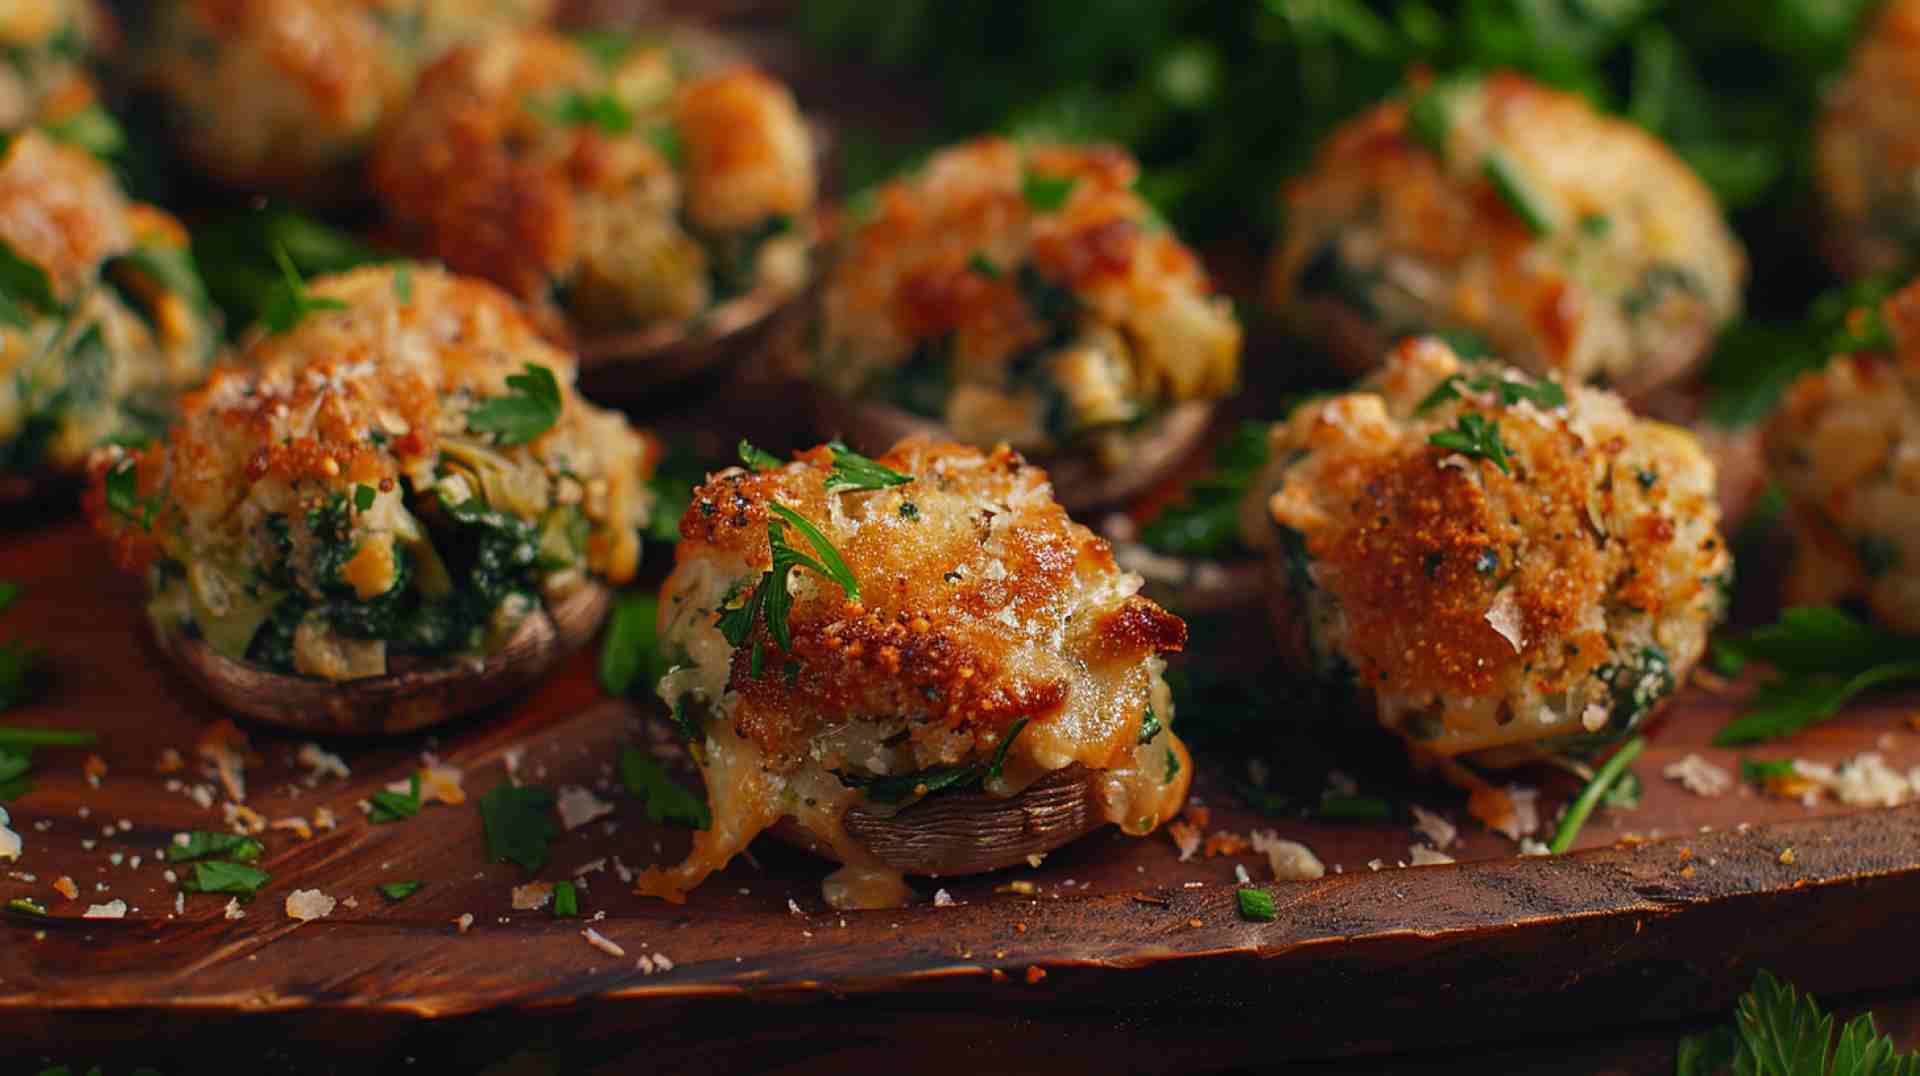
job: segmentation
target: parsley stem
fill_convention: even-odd
[[[17,748],[92,746],[98,742],[97,734],[89,731],[71,731],[0,727],[0,747]]]
[[[1570,848],[1594,808],[1610,786],[1618,780],[1631,762],[1639,756],[1646,746],[1645,736],[1635,736],[1624,743],[1595,775],[1571,805],[1550,842],[1549,849],[1554,854],[1564,853]]]

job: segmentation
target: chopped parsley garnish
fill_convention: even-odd
[[[555,883],[552,894],[551,914],[555,918],[573,918],[579,915],[577,892],[575,884],[571,881],[564,880]]]
[[[1236,892],[1236,903],[1240,917],[1245,920],[1255,922],[1270,922],[1275,920],[1277,915],[1276,905],[1271,895],[1263,890],[1248,888],[1238,888]]]
[[[711,814],[707,804],[672,779],[663,765],[632,744],[623,747],[619,761],[619,769],[623,784],[629,793],[644,802],[648,820],[654,823],[673,823],[699,830],[709,829],[712,823]]]
[[[12,315],[9,320],[25,321],[18,311],[22,305],[48,314],[59,309],[50,276],[42,267],[21,255],[8,243],[0,240],[0,296],[6,299]]]
[[[1041,212],[1055,212],[1064,207],[1077,183],[1077,178],[1072,176],[1052,176],[1026,171],[1022,178],[1022,195],[1032,208]]]
[[[1437,79],[1423,91],[1413,98],[1408,107],[1407,126],[1414,139],[1434,153],[1444,156],[1453,121],[1453,114],[1458,98],[1473,88],[1479,80],[1471,76],[1456,76]]]
[[[838,440],[828,444],[833,458],[832,468],[825,480],[827,490],[866,491],[890,487],[912,482],[914,477],[890,469],[850,449]]]
[[[662,123],[649,128],[645,133],[647,140],[671,166],[680,167],[684,165],[686,155],[684,142],[677,129],[670,124]]]
[[[1144,710],[1137,742],[1140,746],[1149,743],[1162,731],[1163,725],[1150,703]]]
[[[101,106],[94,104],[62,119],[41,125],[41,129],[54,140],[74,146],[103,159],[114,158],[126,148],[125,134],[116,120]]]
[[[407,793],[398,793],[384,788],[369,795],[370,810],[367,818],[371,824],[385,824],[397,822],[416,816],[422,808],[420,795],[421,787],[421,776],[417,772],[409,780],[409,787]]]
[[[1500,437],[1498,424],[1477,413],[1468,413],[1460,416],[1454,428],[1437,432],[1428,437],[1429,444],[1453,450],[1467,456],[1485,459],[1492,463],[1504,473],[1511,474],[1508,451]]]
[[[1220,557],[1240,548],[1240,505],[1269,461],[1268,423],[1250,421],[1239,424],[1215,449],[1212,471],[1191,483],[1181,496],[1144,524],[1139,535],[1143,544],[1156,552],[1187,557]]]
[[[758,448],[743,438],[739,443],[737,450],[741,462],[750,470],[761,473],[780,469],[785,463],[776,455]]]
[[[270,874],[253,867],[226,861],[210,860],[193,863],[193,875],[182,879],[180,886],[182,891],[190,893],[222,893],[251,897],[270,881]]]
[[[1870,689],[1894,683],[1920,680],[1920,659],[1915,659],[1915,641],[1876,629],[1830,606],[1791,607],[1782,612],[1779,621],[1737,638],[1720,640],[1716,648],[1716,664],[1722,667],[1741,666],[1750,661],[1764,661],[1776,672],[1753,693],[1740,716],[1719,731],[1712,742],[1723,747],[1786,737],[1835,715],[1853,698]]]
[[[108,470],[104,478],[105,504],[114,514],[143,530],[149,530],[160,503],[158,497],[142,497],[138,491],[138,470],[132,458],[124,458]]]
[[[411,304],[413,295],[411,266],[403,264],[394,269],[392,280],[392,287],[393,295],[403,304]]]
[[[376,886],[377,892],[389,902],[397,903],[406,900],[420,890],[427,883],[419,880],[405,880],[389,883],[383,883]]]
[[[1559,384],[1544,378],[1536,382],[1523,379],[1508,379],[1495,374],[1487,374],[1471,377],[1456,373],[1445,379],[1415,406],[1415,415],[1425,414],[1443,403],[1462,398],[1461,388],[1476,392],[1494,392],[1504,406],[1513,406],[1525,399],[1548,411],[1566,404],[1566,394]]]
[[[1610,234],[1612,222],[1610,217],[1604,213],[1590,212],[1580,216],[1579,226],[1582,233],[1591,238],[1602,238]]]
[[[555,799],[550,789],[533,785],[514,786],[510,781],[504,781],[479,799],[479,805],[489,860],[493,862],[512,861],[529,871],[538,871],[547,863],[550,853],[550,843],[560,832],[552,816]]]
[[[634,112],[618,97],[609,91],[595,92],[575,90],[560,94],[553,100],[544,102],[530,101],[529,106],[533,111],[555,122],[569,126],[595,126],[610,134],[625,134],[633,129],[635,121]]]
[[[494,433],[501,446],[514,446],[529,443],[551,428],[561,416],[562,403],[559,385],[551,370],[541,365],[529,363],[523,365],[523,373],[506,377],[509,393],[481,401],[467,413],[468,427],[474,431]]]
[[[632,36],[623,32],[595,28],[569,30],[566,35],[579,47],[593,57],[600,66],[610,70],[618,66],[635,48],[636,42]]]
[[[844,786],[863,790],[869,801],[888,805],[897,804],[916,796],[929,795],[946,790],[966,788],[1001,776],[1009,750],[1030,719],[1022,717],[1011,724],[987,762],[967,765],[941,766],[895,775],[871,775],[834,771]]]
[[[309,294],[298,270],[282,245],[275,244],[272,253],[282,273],[282,278],[266,295],[260,317],[272,334],[279,335],[291,331],[310,314],[321,311],[348,309],[346,301],[333,297],[317,297]]]
[[[238,834],[195,830],[187,834],[188,841],[183,844],[176,839],[167,846],[165,859],[174,863],[213,858],[242,863],[256,862],[264,852],[264,846],[254,838]]]
[[[859,601],[858,581],[828,539],[817,528],[797,512],[777,502],[769,502],[768,529],[772,566],[760,579],[745,602],[723,610],[716,626],[736,649],[746,643],[755,622],[763,613],[771,634],[783,651],[791,649],[789,618],[792,600],[787,581],[795,567],[804,567],[838,584],[848,600]],[[818,555],[818,560],[786,544],[785,528],[788,522],[801,532]]]
[[[650,682],[639,685],[649,689],[666,671],[657,636],[658,599],[653,595],[640,592],[622,593],[616,602],[602,646],[598,668],[600,683],[610,695],[623,698],[631,692],[645,672]]]
[[[1552,204],[1546,200],[1519,163],[1497,148],[1489,151],[1482,164],[1483,172],[1496,191],[1535,236],[1549,235],[1554,230],[1555,218]]]
[[[354,491],[354,503],[357,510],[363,513],[369,511],[375,502],[377,495],[377,491],[374,487],[364,484],[357,484]]]
[[[1798,776],[1798,772],[1792,759],[1749,759],[1741,759],[1740,770],[1742,778],[1749,783],[1764,788],[1778,782],[1792,780]]]
[[[1751,990],[1737,1001],[1733,1024],[1681,1040],[1674,1070],[1680,1076],[1716,1076],[1728,1072],[1758,1076],[1913,1076],[1920,1071],[1920,1053],[1900,1054],[1892,1039],[1879,1033],[1871,1012],[1863,1013],[1840,1027],[1836,1041],[1834,1016],[1822,1011],[1813,998],[1761,970]]]
[[[1594,808],[1622,776],[1627,774],[1627,767],[1639,756],[1646,746],[1646,739],[1642,736],[1634,736],[1622,744],[1587,784],[1568,808],[1548,846],[1551,852],[1558,855],[1569,850]]]
[[[1002,272],[999,267],[986,257],[983,253],[976,251],[968,259],[967,266],[970,271],[987,279],[996,281],[1002,278]]]
[[[48,915],[44,906],[30,898],[21,897],[9,900],[5,906],[7,912],[37,917],[44,917]]]
[[[1169,746],[1165,753],[1165,767],[1163,783],[1171,784],[1181,771],[1181,765],[1179,757],[1173,747]]]

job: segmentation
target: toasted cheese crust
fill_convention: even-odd
[[[242,187],[336,194],[342,167],[363,152],[383,118],[405,97],[420,69],[457,43],[502,29],[542,21],[552,12],[553,0],[183,0],[156,5],[146,66],[146,79],[169,100],[182,149],[202,168],[223,182]]]
[[[184,401],[182,419],[164,443],[101,460],[92,511],[129,566],[153,565],[153,612],[161,630],[194,629],[228,656],[334,680],[383,674],[388,650],[429,654],[482,651],[502,639],[538,596],[578,586],[588,573],[618,584],[632,578],[651,501],[644,484],[657,451],[619,416],[595,408],[573,393],[573,359],[544,341],[509,298],[488,284],[421,267],[377,267],[319,279],[306,286],[310,297],[342,308],[312,310],[287,333],[252,335],[239,364],[223,367]],[[549,373],[559,409],[520,444],[477,417],[512,396],[525,405],[538,391],[508,382]],[[110,508],[105,485],[116,475],[151,507],[150,527]]]
[[[1723,608],[1732,563],[1718,531],[1712,466],[1689,433],[1632,416],[1612,394],[1538,381],[1498,363],[1464,363],[1439,341],[1424,337],[1398,345],[1383,370],[1356,392],[1307,404],[1272,432],[1271,519],[1280,527],[1276,568],[1291,632],[1314,667],[1373,695],[1381,721],[1426,751],[1444,755],[1588,734],[1619,734],[1635,725],[1690,672]]]
[[[1768,468],[1787,496],[1787,519],[1795,540],[1795,559],[1783,595],[1790,604],[1825,604],[1859,596],[1881,622],[1901,632],[1920,632],[1920,282],[1889,297],[1876,313],[1890,335],[1890,349],[1836,356],[1824,369],[1804,375],[1790,388],[1764,434]]]
[[[1342,126],[1322,147],[1311,169],[1285,189],[1286,235],[1271,264],[1271,301],[1358,371],[1375,368],[1393,340],[1408,334],[1446,331],[1476,336],[1486,349],[1531,372],[1620,387],[1631,396],[1681,375],[1703,357],[1719,327],[1738,313],[1746,260],[1709,189],[1669,148],[1633,124],[1600,114],[1580,99],[1514,74],[1500,73],[1483,78],[1414,87],[1410,95],[1425,115],[1411,124],[1409,98],[1389,100]]]
[[[803,285],[816,183],[811,140],[790,92],[765,75],[746,66],[689,78],[666,47],[636,45],[611,66],[569,38],[542,30],[500,34],[452,52],[432,67],[380,143],[371,168],[374,185],[397,223],[425,253],[498,282],[525,300],[543,306],[554,324],[605,330],[687,321],[721,298],[763,286],[789,295]]]
[[[1814,177],[1828,212],[1830,228],[1825,234],[1829,257],[1849,274],[1894,270],[1908,261],[1920,245],[1920,113],[1920,0],[1889,0],[1859,37],[1844,77],[1826,94],[1826,108],[1814,131]]]
[[[675,569],[661,592],[661,638],[677,664],[659,687],[669,705],[704,718],[708,785],[717,809],[714,835],[700,834],[688,863],[654,877],[651,891],[670,896],[685,892],[773,820],[790,814],[854,865],[863,861],[838,824],[873,779],[983,762],[1004,752],[1004,769],[984,782],[989,794],[1010,796],[1045,774],[1076,763],[1113,775],[1109,815],[1132,833],[1148,832],[1175,810],[1186,781],[1163,757],[1176,743],[1168,730],[1140,739],[1149,706],[1164,725],[1173,718],[1157,655],[1184,646],[1185,624],[1136,592],[1142,580],[1117,568],[1108,546],[1055,504],[1045,474],[1004,445],[993,452],[909,440],[877,461],[913,480],[871,491],[828,490],[834,457],[823,445],[772,471],[722,471],[697,490],[682,524]],[[746,601],[772,562],[769,522],[779,523],[786,544],[813,554],[809,541],[768,507],[783,504],[816,526],[857,578],[857,600],[831,580],[802,567],[791,574],[790,643],[783,647],[764,613],[734,647],[718,619]],[[764,791],[729,796],[747,768]]]
[[[941,421],[958,439],[982,446],[1004,441],[1025,452],[1044,453],[1103,439],[1117,442],[1104,453],[1113,467],[1125,466],[1127,427],[1175,403],[1223,397],[1237,381],[1241,331],[1226,300],[1215,296],[1203,268],[1133,189],[1138,167],[1125,153],[1110,147],[1021,144],[985,137],[938,152],[919,172],[879,188],[870,213],[847,233],[823,294],[814,376],[826,389],[843,396],[880,400]]]
[[[174,394],[198,381],[215,346],[218,331],[192,265],[185,230],[166,212],[128,200],[109,169],[87,153],[29,129],[14,135],[0,156],[0,246],[24,264],[26,274],[43,274],[51,296],[38,298],[24,290],[4,296],[12,316],[0,319],[0,470],[23,472],[44,468],[69,472],[81,470],[88,452],[108,439],[140,439],[158,432],[172,410]]]

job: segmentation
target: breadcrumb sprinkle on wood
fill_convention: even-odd
[[[1732,774],[1696,753],[1690,753],[1679,760],[1664,767],[1662,773],[1664,777],[1677,781],[1690,792],[1696,795],[1709,798],[1721,796],[1734,787],[1735,782]]]
[[[317,889],[296,890],[286,898],[284,907],[288,917],[301,922],[308,922],[327,917],[335,909],[337,902],[334,898]]]

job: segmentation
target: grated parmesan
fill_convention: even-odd
[[[1411,805],[1411,811],[1415,819],[1414,831],[1429,839],[1435,849],[1443,850],[1451,845],[1457,838],[1458,828],[1443,816],[1417,805]]]
[[[1712,763],[1696,753],[1690,753],[1678,761],[1667,765],[1662,771],[1664,777],[1677,781],[1692,794],[1704,797],[1717,797],[1724,794],[1734,786],[1734,778],[1730,772]]]
[[[126,916],[128,908],[124,900],[116,899],[105,904],[90,905],[83,914],[82,918],[91,919],[121,919]]]
[[[327,917],[334,909],[337,902],[334,898],[317,889],[296,890],[287,897],[285,903],[285,912],[289,918],[302,922],[307,922]]]
[[[0,807],[0,858],[15,862],[21,857],[23,850],[23,842],[20,835],[8,828],[9,816],[4,807]]]
[[[581,936],[592,946],[611,956],[623,958],[626,954],[624,949],[592,928],[586,928],[581,931]]]
[[[1318,879],[1325,875],[1325,866],[1305,844],[1279,838],[1274,830],[1255,830],[1249,834],[1254,851],[1267,855],[1271,873],[1276,880],[1301,881]]]
[[[601,799],[590,790],[582,786],[571,785],[560,788],[556,798],[556,805],[564,830],[570,831],[612,813],[615,805]]]

